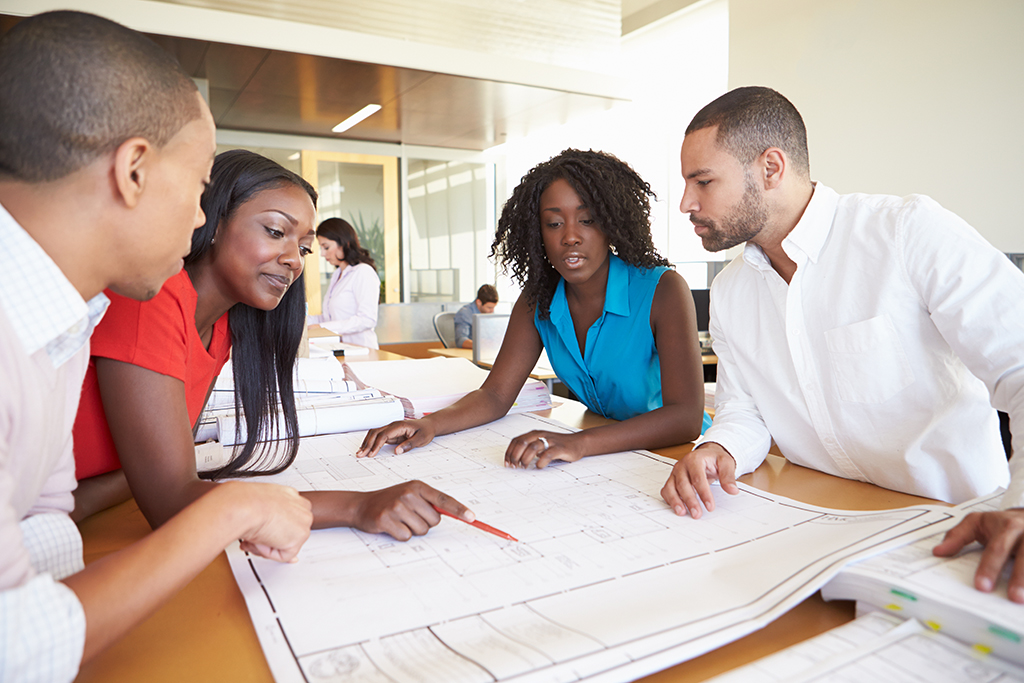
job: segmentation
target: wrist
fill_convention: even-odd
[[[369,494],[365,492],[349,491],[305,491],[299,493],[311,503],[314,521],[312,525],[314,529],[338,527],[355,527],[362,512],[362,507]]]
[[[225,531],[227,542],[249,536],[262,523],[262,511],[251,486],[237,481],[231,481],[218,484],[196,502],[204,504],[210,508],[204,511],[205,519],[209,521],[216,520],[220,522],[219,527]]]

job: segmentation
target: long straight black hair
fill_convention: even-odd
[[[248,476],[277,473],[288,467],[297,453],[299,437],[292,376],[305,323],[305,294],[304,279],[301,273],[293,282],[277,307],[267,312],[238,302],[229,310],[236,419],[236,438],[241,436],[241,415],[245,416],[246,436],[244,447],[236,448],[232,458],[223,468],[199,474],[204,478],[215,479],[231,476]],[[231,150],[217,155],[213,164],[210,183],[202,195],[201,206],[206,216],[206,223],[193,232],[191,251],[185,260],[185,268],[200,261],[211,249],[218,226],[232,217],[237,208],[261,191],[292,184],[305,190],[316,207],[317,193],[305,180],[266,157],[244,150]],[[279,413],[284,415],[285,434],[281,436],[278,422]],[[283,444],[284,458],[277,457]]]

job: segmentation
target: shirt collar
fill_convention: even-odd
[[[0,204],[0,272],[5,273],[0,288],[0,306],[7,316],[27,355],[31,355],[45,347],[55,367],[59,367],[84,345],[104,313],[109,302],[106,296],[100,293],[87,303],[52,259],[17,222],[4,207]]]
[[[629,317],[628,281],[629,277],[627,265],[616,255],[609,253],[609,269],[605,297],[604,312]]]
[[[827,240],[838,204],[839,196],[835,191],[819,182],[814,182],[812,196],[799,221],[782,242],[783,249],[794,261],[801,262],[794,255],[798,251],[811,261],[816,263]],[[749,242],[745,245],[743,257],[748,264],[759,270],[770,269],[771,265],[763,250],[757,245]]]
[[[792,249],[798,249],[806,255],[808,259],[816,263],[825,244],[832,225],[839,198],[837,192],[815,181],[811,198],[796,226],[783,241],[783,249],[792,256]]]
[[[609,252],[609,267],[606,288],[603,315],[608,313],[628,317],[629,313],[628,282],[629,278],[628,267],[622,260],[613,253]],[[565,280],[560,278],[549,309],[549,314],[552,320],[556,322],[563,317],[569,319],[570,315],[565,294]]]

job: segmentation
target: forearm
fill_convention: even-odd
[[[92,563],[84,570],[63,581],[79,598],[86,615],[86,637],[83,661],[87,661],[117,640],[185,585],[214,559],[226,546],[245,532],[247,511],[233,488],[245,486],[241,483],[230,483],[217,488],[149,535],[128,547]]]
[[[358,518],[359,505],[365,496],[363,492],[345,491],[304,491],[299,493],[311,503],[313,516],[313,528],[318,529],[338,527],[354,527]]]
[[[75,506],[70,518],[76,523],[95,513],[109,508],[130,498],[132,494],[122,470],[118,470],[80,480],[74,492]]]
[[[187,507],[218,486],[215,482],[200,479],[193,473],[181,477],[163,476],[156,475],[139,478],[133,478],[129,472],[128,479],[133,491],[136,502],[153,529],[157,529]]]
[[[448,434],[485,424],[503,417],[511,407],[515,397],[505,399],[493,392],[482,388],[469,393],[454,404],[442,410],[422,418],[432,424],[436,435]]]
[[[676,404],[662,407],[623,421],[584,430],[574,435],[581,445],[582,455],[587,456],[631,450],[643,449],[647,450],[688,443],[699,437],[703,414],[702,409]]]

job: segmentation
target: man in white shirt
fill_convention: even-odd
[[[765,87],[736,88],[702,109],[688,126],[680,153],[686,189],[681,203],[707,250],[718,251],[746,242],[742,257],[731,262],[712,284],[710,332],[719,361],[715,421],[692,452],[678,463],[661,493],[676,512],[697,518],[715,506],[708,480],[717,479],[726,493],[736,493],[735,477],[753,471],[764,459],[773,438],[790,462],[907,493],[958,503],[1008,485],[1002,512],[968,516],[935,550],[948,556],[975,539],[987,545],[975,579],[979,590],[991,591],[1003,565],[1024,548],[1024,495],[1024,466],[1018,457],[1007,466],[994,407],[1009,412],[1016,445],[1024,438],[1024,275],[962,220],[925,196],[840,195],[810,178],[805,129],[798,111],[782,95]],[[1008,593],[1014,602],[1024,602],[1024,561],[1015,565]]]
[[[155,296],[164,280],[180,269],[194,229],[206,220],[198,204],[215,152],[214,120],[192,81],[169,55],[142,35],[99,17],[75,12],[54,12],[23,20],[0,39],[0,280],[0,681],[70,681],[82,662],[97,654],[148,615],[200,571],[235,538],[253,552],[280,560],[293,560],[312,523],[309,503],[287,487],[235,483],[219,486],[142,541],[84,567],[80,534],[69,518],[75,481],[71,433],[89,353],[89,335],[106,310],[105,287],[141,300]]]

